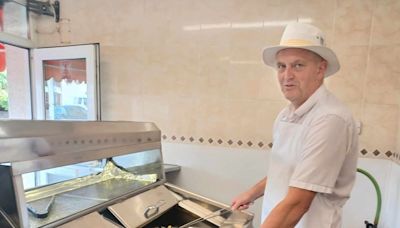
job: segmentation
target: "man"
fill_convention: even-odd
[[[234,199],[232,203],[232,209],[245,209],[256,199],[264,195],[262,221],[262,227],[271,228],[301,227],[306,228],[334,228],[341,227],[341,220],[342,208],[349,196],[355,180],[357,160],[358,138],[353,118],[349,110],[328,91],[323,84],[324,78],[337,72],[340,66],[335,53],[330,49],[325,47],[323,34],[319,29],[311,25],[299,23],[291,23],[285,28],[280,45],[266,48],[263,53],[263,58],[266,65],[276,67],[278,78],[282,93],[290,103],[288,107],[282,110],[275,121],[273,131],[273,146],[271,150],[267,176],[254,186]]]

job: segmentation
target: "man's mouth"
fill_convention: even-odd
[[[291,88],[295,86],[294,84],[284,84],[284,87],[287,88]]]

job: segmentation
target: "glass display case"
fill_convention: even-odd
[[[90,121],[86,122],[5,120],[0,122],[0,205],[0,227],[83,227],[89,224],[97,224],[102,227],[178,227],[196,223],[197,227],[248,227],[252,220],[252,215],[244,212],[230,211],[229,206],[211,200],[166,183],[161,148],[161,131],[152,123],[128,122],[104,122]]]
[[[42,227],[48,225],[54,226],[83,214],[88,211],[99,209],[128,197],[159,182],[165,181],[162,163],[160,137],[160,132],[153,123],[121,122],[67,122],[45,121],[0,121],[0,170],[1,174],[0,180],[3,184],[0,188],[1,199],[9,199],[0,202],[1,224],[8,224],[12,227]]]

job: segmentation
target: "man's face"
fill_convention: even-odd
[[[308,99],[320,86],[322,84],[327,65],[327,62],[317,55],[310,51],[296,48],[287,48],[289,49],[284,49],[276,54],[278,79],[280,84],[281,90],[286,98],[293,104],[296,109]]]

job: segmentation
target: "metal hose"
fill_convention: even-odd
[[[377,205],[374,222],[374,226],[377,227],[378,225],[381,209],[381,205],[382,201],[381,196],[381,191],[379,186],[376,180],[371,174],[364,170],[360,168],[357,168],[357,172],[359,172],[363,174],[368,177],[371,182],[373,183],[377,196]]]

